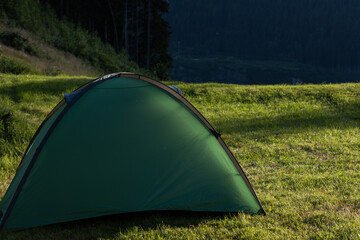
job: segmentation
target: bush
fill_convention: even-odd
[[[10,112],[0,112],[0,139],[4,139],[6,141],[12,141],[15,136],[15,133],[13,123],[14,119],[13,118],[13,114]]]
[[[27,53],[34,56],[40,57],[44,55],[44,54],[41,50],[36,47],[32,46],[27,39],[21,36],[17,33],[15,32],[5,31],[0,34],[0,42],[8,46]]]
[[[3,73],[21,74],[36,73],[37,73],[37,71],[29,65],[25,63],[20,60],[11,58],[1,55],[0,56],[0,72]]]
[[[154,74],[156,75],[157,79],[164,80],[162,81],[170,80],[169,68],[169,64],[168,64],[161,62],[159,64],[158,62],[154,68]]]

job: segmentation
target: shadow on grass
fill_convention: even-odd
[[[273,117],[268,117],[240,118],[227,116],[226,118],[218,118],[211,121],[219,132],[225,135],[228,134],[238,134],[245,135],[250,138],[267,137],[274,135],[275,136],[283,134],[295,134],[309,131],[309,129],[324,129],[328,128],[345,129],[360,128],[360,101],[329,109],[322,111],[315,110],[309,111],[304,111],[295,114],[291,113],[287,114],[285,113],[279,116]]]
[[[0,87],[0,95],[6,95],[10,98],[14,100],[15,102],[19,102],[23,95],[29,93],[32,95],[42,94],[55,95],[61,95],[66,92],[72,91],[90,81],[88,78],[76,78],[72,79],[55,79],[47,81],[28,81],[21,83],[15,83],[11,86]]]
[[[114,238],[120,234],[125,234],[134,231],[135,227],[139,232],[143,231],[156,230],[162,227],[179,227],[184,228],[193,227],[211,220],[216,220],[237,215],[236,213],[195,212],[183,211],[150,211],[148,212],[126,213],[122,214],[107,216],[62,223],[22,230],[2,232],[0,234],[0,239],[82,239]]]

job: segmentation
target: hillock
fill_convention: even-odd
[[[113,47],[109,44],[104,44],[98,36],[94,33],[90,33],[86,30],[64,19],[60,20],[56,15],[53,9],[48,5],[42,5],[38,0],[14,0],[0,3],[0,68],[0,72],[7,73],[31,73],[51,75],[67,74],[76,75],[99,75],[112,72],[124,71],[139,72],[146,72],[138,67],[137,64],[129,60],[125,52],[116,53]]]

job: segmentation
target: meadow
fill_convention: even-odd
[[[180,87],[185,98],[195,106],[220,133],[274,163],[278,166],[351,207],[350,208],[294,178],[263,160],[230,142],[225,140],[243,168],[263,205],[267,215],[261,216],[241,213],[231,214],[190,213],[186,212],[172,213],[166,212],[132,213],[53,225],[11,232],[0,232],[0,239],[360,239],[360,216],[355,210],[360,210],[360,83],[346,83],[342,84],[245,86],[213,83],[193,84],[178,82],[163,82],[169,85]],[[51,110],[63,97],[63,93],[71,91],[92,79],[88,77],[21,75],[0,74],[0,200],[4,194],[19,162],[32,136],[42,121]]]

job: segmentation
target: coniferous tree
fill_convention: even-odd
[[[98,0],[85,1],[77,0],[43,0],[52,6],[56,11],[59,17],[65,16],[68,20],[78,24],[101,37],[103,41],[111,43],[117,52],[124,50],[128,54],[129,58],[137,63],[142,67],[159,72],[168,72],[171,67],[171,58],[168,52],[168,43],[170,34],[169,25],[164,19],[163,15],[168,12],[169,5],[166,0],[137,0],[133,1],[123,0],[119,1],[113,0],[102,1]],[[66,7],[70,9],[65,11]]]

